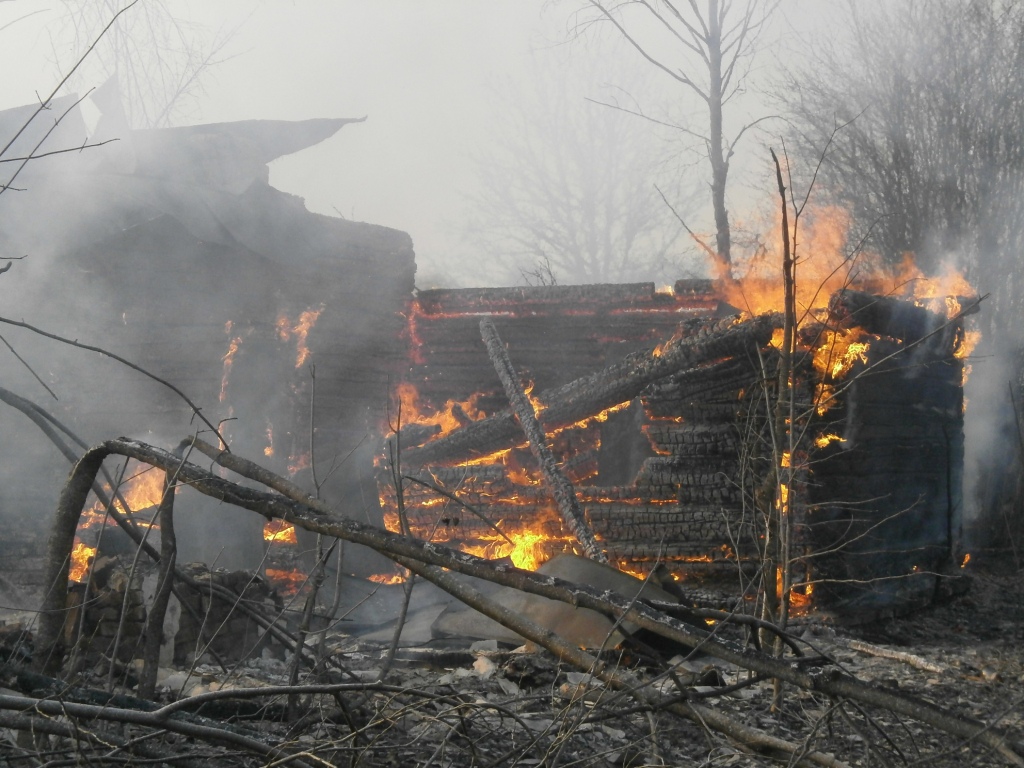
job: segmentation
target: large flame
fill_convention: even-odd
[[[136,513],[159,505],[164,493],[165,474],[158,469],[133,463],[137,472],[121,483],[116,496],[108,485],[104,484],[104,490],[108,497],[114,494],[114,508],[123,514]],[[79,520],[78,531],[82,531],[105,524],[114,525],[114,521],[107,516],[105,507],[99,500],[94,498],[92,504],[84,510]],[[154,523],[154,529],[159,527]]]
[[[138,470],[119,486],[119,498],[114,496],[114,508],[122,514],[135,513],[158,506],[163,498],[165,480],[163,471],[133,463],[133,469]],[[92,504],[84,509],[79,519],[71,557],[69,579],[74,582],[83,582],[87,579],[90,563],[97,553],[97,547],[86,544],[84,540],[98,541],[100,534],[93,530],[105,525],[116,525],[106,512],[106,507],[94,498]],[[135,521],[148,526],[151,515],[145,519]],[[109,498],[113,494],[110,487],[105,485],[104,489]],[[156,531],[160,528],[157,520],[151,525]]]
[[[806,209],[799,229],[791,239],[796,241],[796,304],[800,322],[806,321],[810,312],[823,309],[834,292],[856,285],[870,286],[873,292],[906,298],[950,317],[955,316],[961,309],[955,297],[975,296],[975,292],[961,271],[948,263],[937,275],[926,275],[916,263],[912,254],[905,254],[900,264],[894,267],[885,265],[878,254],[853,246],[848,239],[850,217],[843,209],[831,206]],[[718,261],[714,264],[720,290],[730,304],[750,315],[782,310],[784,303],[784,285],[780,275],[783,249],[780,214],[776,214],[776,220],[770,235],[747,261],[731,265]]]
[[[423,405],[418,391],[415,386],[409,383],[398,384],[396,392],[396,411],[392,416],[404,426],[411,424],[440,427],[440,437],[449,433],[471,421],[476,421],[487,415],[476,406],[481,395],[476,394],[463,401],[447,400],[443,407],[434,411]]]
[[[952,319],[961,317],[963,299],[976,293],[959,272],[950,268],[935,276],[925,276],[909,256],[893,268],[874,254],[852,248],[847,237],[849,217],[837,208],[819,208],[803,215],[797,235],[796,296],[797,327],[793,336],[795,359],[790,381],[802,386],[813,379],[815,407],[824,415],[846,383],[873,360],[870,348],[880,340],[859,328],[842,326],[828,312],[829,299],[839,290],[852,288],[908,300]],[[438,484],[492,518],[500,532],[486,529],[445,498],[420,488],[404,487],[404,500],[412,535],[447,544],[485,558],[509,558],[517,567],[534,570],[557,552],[574,550],[575,542],[564,531],[530,453],[520,446],[465,460],[457,466],[437,469],[449,481]],[[781,276],[782,240],[777,223],[752,258],[730,265],[718,264],[717,293],[746,316],[783,310],[784,286]],[[577,423],[548,431],[546,436],[585,505],[630,504],[630,490],[591,488],[585,481],[596,474],[601,435],[598,424],[631,404],[626,401]],[[437,427],[429,440],[437,440],[486,415],[480,408],[485,392],[439,405],[424,398],[412,383],[403,383],[396,389],[388,430],[412,424]],[[429,364],[425,352],[438,329],[430,324],[440,318],[469,316],[478,311],[474,305],[453,310],[442,302],[429,311],[414,300],[407,325],[412,363]],[[774,503],[783,516],[799,506],[810,469],[808,447],[780,456]],[[386,528],[401,533],[395,489],[381,484],[381,502]],[[716,565],[739,556],[730,550],[726,552],[672,554],[672,562]],[[812,602],[813,584],[803,582],[789,590],[788,599],[795,612],[805,611]],[[845,439],[816,422],[807,442],[820,450]],[[654,567],[642,554],[615,561],[620,570],[642,575]],[[959,334],[954,343],[957,357],[968,357],[979,335],[972,331]],[[536,413],[542,415],[546,405],[530,384],[525,391]],[[645,507],[677,506],[679,498],[643,499]],[[683,422],[682,416],[648,414],[648,421]],[[594,310],[559,307],[558,314],[594,314]],[[807,425],[809,414],[795,414],[791,419]],[[502,313],[521,311],[512,299]],[[772,342],[779,349],[783,343],[781,330]],[[670,448],[654,446],[656,451],[671,455]],[[814,374],[804,364],[812,355]],[[374,580],[388,583],[390,574]],[[646,306],[627,311],[649,312]],[[653,354],[663,353],[665,341]],[[667,300],[663,306],[681,306]],[[377,463],[383,469],[387,457]]]

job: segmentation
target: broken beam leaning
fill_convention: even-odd
[[[480,331],[491,359],[518,421],[529,442],[531,450],[556,501],[560,514],[568,529],[581,545],[587,557],[598,562],[607,563],[607,558],[597,542],[586,520],[572,484],[558,467],[543,430],[538,422],[532,405],[523,390],[511,361],[492,322],[486,318],[480,320]]]
[[[554,390],[542,393],[538,399],[546,406],[538,415],[538,420],[546,433],[589,418],[602,411],[633,399],[649,384],[673,373],[711,361],[739,354],[767,344],[780,321],[777,315],[764,315],[741,323],[734,317],[723,319],[694,319],[680,324],[679,332],[659,349],[632,353],[616,364]],[[520,430],[510,409],[465,426],[444,437],[404,452],[403,464],[410,467],[452,463],[476,456],[484,456],[520,443]]]

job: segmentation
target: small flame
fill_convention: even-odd
[[[265,569],[266,576],[271,585],[280,593],[287,597],[291,597],[297,594],[308,581],[307,575],[297,570],[288,570],[269,567]]]
[[[546,533],[538,533],[527,530],[519,532],[506,534],[511,542],[496,534],[483,534],[476,536],[478,540],[485,543],[477,545],[465,545],[461,547],[462,551],[484,558],[492,559],[509,558],[516,568],[534,571],[551,557],[552,546],[560,550],[559,543],[568,546],[570,540],[567,536],[561,539]]]
[[[321,304],[317,309],[309,308],[300,313],[296,321],[291,321],[284,312],[279,315],[275,323],[279,340],[288,342],[293,336],[296,341],[296,357],[295,368],[300,368],[308,359],[311,353],[307,345],[307,338],[310,331],[315,325],[326,305]]]
[[[815,388],[815,403],[818,414],[823,416],[834,403],[836,390],[832,383],[847,377],[857,362],[867,365],[870,341],[874,338],[860,329],[855,328],[848,331],[827,331],[822,334],[814,351],[813,362],[819,380]]]
[[[442,408],[432,413],[421,404],[419,393],[415,386],[409,383],[398,384],[396,392],[400,414],[395,412],[396,418],[400,416],[402,426],[413,424],[440,427],[439,437],[448,434],[466,423],[484,418],[487,415],[476,406],[481,394],[475,394],[463,401],[447,400]]]
[[[375,583],[383,585],[394,585],[404,583],[405,577],[399,573],[393,573],[389,574],[374,574],[367,577],[368,580]]]
[[[289,463],[287,469],[290,475],[295,475],[311,466],[311,459],[310,454],[307,452],[297,456],[293,455],[289,457]]]
[[[265,433],[267,441],[267,445],[264,447],[263,452],[266,457],[272,457],[274,454],[274,440],[272,424],[268,421]]]
[[[789,601],[791,610],[798,615],[806,613],[811,607],[814,588],[814,583],[809,583],[803,586],[803,590],[799,592],[797,588],[791,588],[789,592]]]
[[[817,436],[814,441],[816,446],[820,449],[826,448],[829,445],[834,442],[843,442],[844,439],[840,436],[833,433],[824,433]]]
[[[74,582],[81,583],[85,581],[88,573],[89,567],[97,552],[96,548],[87,546],[76,537],[74,546],[71,555],[71,562],[69,574],[69,579]]]
[[[269,521],[264,525],[263,532],[263,536],[264,540],[270,543],[293,544],[297,544],[297,538],[294,526],[282,520],[275,519]]]
[[[960,566],[961,568],[965,568],[968,564],[970,561],[971,557],[970,553],[966,553],[962,561]]]
[[[219,396],[219,402],[224,403],[226,399],[229,380],[235,357],[243,341],[243,336],[236,336],[230,339],[228,349],[223,358],[223,369],[221,385]],[[230,320],[226,329],[230,334]]]
[[[386,530],[393,533],[401,533],[401,529],[400,518],[397,512],[387,509],[386,510],[383,515],[383,522]]]
[[[518,485],[539,486],[542,482],[542,480],[539,469],[533,469],[520,466],[512,466],[507,468],[506,475],[510,482]]]

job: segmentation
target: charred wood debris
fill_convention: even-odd
[[[412,423],[388,436],[380,475],[393,481],[382,502],[398,510],[397,532],[358,522],[257,463],[192,437],[171,452],[126,438],[106,441],[78,456],[59,500],[46,558],[47,592],[34,622],[9,620],[0,630],[4,692],[0,693],[0,761],[8,765],[123,764],[353,766],[786,765],[949,764],[1024,764],[1018,701],[986,708],[973,701],[985,686],[1019,673],[1007,660],[995,671],[946,658],[927,648],[910,652],[886,647],[885,636],[852,641],[831,622],[840,608],[877,618],[878,606],[843,588],[787,628],[767,627],[748,610],[756,561],[757,519],[744,507],[757,492],[735,478],[772,378],[771,338],[779,317],[710,317],[705,305],[644,351],[628,351],[608,366],[540,392],[529,408],[510,341],[507,354],[496,332],[502,318],[483,322],[483,336],[515,407],[466,423],[445,435]],[[428,594],[450,594],[526,642],[451,642],[400,646],[401,624],[377,635],[347,631],[345,617],[317,605],[319,624],[299,631],[296,613],[257,575],[174,562],[173,489],[178,485],[324,538],[324,557],[346,542],[367,546],[402,567],[406,583],[373,588],[417,600]],[[874,358],[858,363],[875,376],[836,386],[827,395],[846,409],[845,427],[860,430],[861,454],[823,449],[821,476],[846,478],[871,471],[871,439],[892,440],[869,412],[883,386],[899,408],[909,368],[941,372],[927,380],[945,411],[903,421],[912,433],[961,424],[959,369],[950,354],[962,325],[906,303],[848,290],[832,298],[831,319],[876,335]],[[421,503],[441,491],[458,500],[460,537],[540,515],[558,495],[558,514],[542,519],[567,551],[634,568],[633,589],[573,581],[465,553],[422,532],[439,524]],[[111,508],[112,517],[136,546],[133,553],[93,563],[89,581],[66,590],[76,525],[108,456],[129,457],[166,473],[159,549],[147,541],[145,528]],[[827,512],[825,526],[804,525],[805,550],[832,540],[842,524],[865,546],[813,568],[813,575],[890,574],[895,553],[877,551],[877,536],[919,526],[912,503],[908,520],[843,518],[826,480],[802,488],[804,509]],[[656,453],[639,457],[637,474],[611,485],[588,485],[600,456],[565,457],[566,434],[593,428],[588,419],[631,402]],[[457,469],[460,459],[528,448],[549,442],[544,481],[519,488],[516,505],[501,501],[512,482],[503,466],[482,463],[470,481]],[[517,606],[500,588],[567,609],[572,624],[589,612],[607,619],[609,631],[600,641],[581,648]],[[926,587],[900,587],[898,608],[919,607],[920,592],[951,582],[937,576],[954,555],[951,535],[910,542],[928,567]],[[742,588],[729,594],[665,577],[677,569],[731,576]],[[927,497],[940,475],[949,493],[950,472],[936,473],[930,457],[901,471]],[[160,597],[173,592],[182,611],[175,637],[168,637]],[[765,630],[783,639],[781,656],[757,645]],[[706,559],[708,541],[731,542],[730,556]],[[952,678],[977,690],[958,700],[949,695]],[[808,383],[814,375],[807,360],[796,363]],[[771,695],[772,680],[786,687],[782,701]],[[803,329],[805,349],[822,329]],[[946,440],[944,460],[963,448]]]

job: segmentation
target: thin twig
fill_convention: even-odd
[[[25,367],[47,392],[52,396],[54,400],[60,400],[53,391],[32,368],[17,352],[4,337],[0,334],[0,340]],[[11,268],[9,264],[4,270]]]
[[[86,344],[48,332],[22,321],[18,321],[0,316],[0,323],[6,324],[27,329],[37,334],[68,345],[94,352],[110,358],[136,371],[168,388],[180,397],[191,409],[196,416],[207,425],[225,446],[225,450],[229,450],[217,427],[204,416],[200,407],[195,404],[190,398],[175,385],[118,355],[102,348]]]

